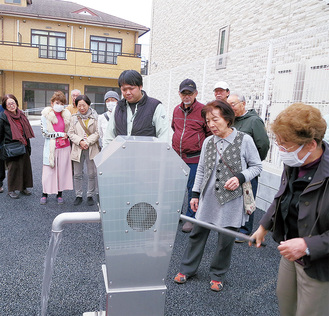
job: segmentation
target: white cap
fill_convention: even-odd
[[[214,86],[214,90],[218,88],[220,88],[226,90],[230,90],[228,85],[227,83],[223,81],[221,81],[217,82]]]

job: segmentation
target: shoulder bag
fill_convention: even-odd
[[[7,160],[7,159],[15,157],[20,156],[26,153],[26,148],[24,144],[23,144],[19,141],[14,141],[16,142],[5,143],[0,146],[0,159],[3,160]]]

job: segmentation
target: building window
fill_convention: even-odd
[[[41,110],[46,106],[50,106],[50,100],[55,91],[62,91],[65,95],[68,101],[69,91],[69,85],[67,84],[50,83],[34,82],[23,82],[23,109],[40,109],[35,114],[40,114]]]
[[[224,55],[227,53],[228,49],[229,30],[229,26],[225,26],[219,30],[218,47],[218,48],[217,54],[218,56],[216,60],[216,69],[222,69],[226,67],[227,57]]]
[[[31,30],[31,44],[35,47],[39,47],[39,58],[60,59],[66,59],[66,33],[38,30]]]
[[[122,50],[122,39],[103,37],[95,36],[91,36],[90,39],[90,48],[92,52],[92,62],[98,63],[117,64],[117,56],[121,54]]]
[[[21,4],[21,0],[5,0],[5,3],[12,4]]]
[[[92,103],[92,108],[94,108],[98,114],[101,114],[107,111],[106,106],[104,101],[104,97],[105,93],[109,91],[113,91],[117,92],[120,97],[121,93],[121,92],[120,88],[116,87],[112,87],[92,86],[85,86],[85,94],[88,95],[88,96]]]

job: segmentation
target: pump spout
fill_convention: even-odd
[[[100,222],[101,220],[101,216],[99,212],[68,212],[66,213],[62,213],[57,216],[56,217],[53,221],[52,226],[52,232],[60,232],[63,230],[63,226],[64,224],[73,223],[93,223]]]

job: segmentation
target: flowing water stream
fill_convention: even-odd
[[[50,287],[52,277],[54,270],[54,266],[62,236],[62,232],[52,232],[47,253],[46,256],[44,264],[44,273],[42,285],[41,300],[41,316],[46,316],[47,311],[48,299],[49,299]]]

